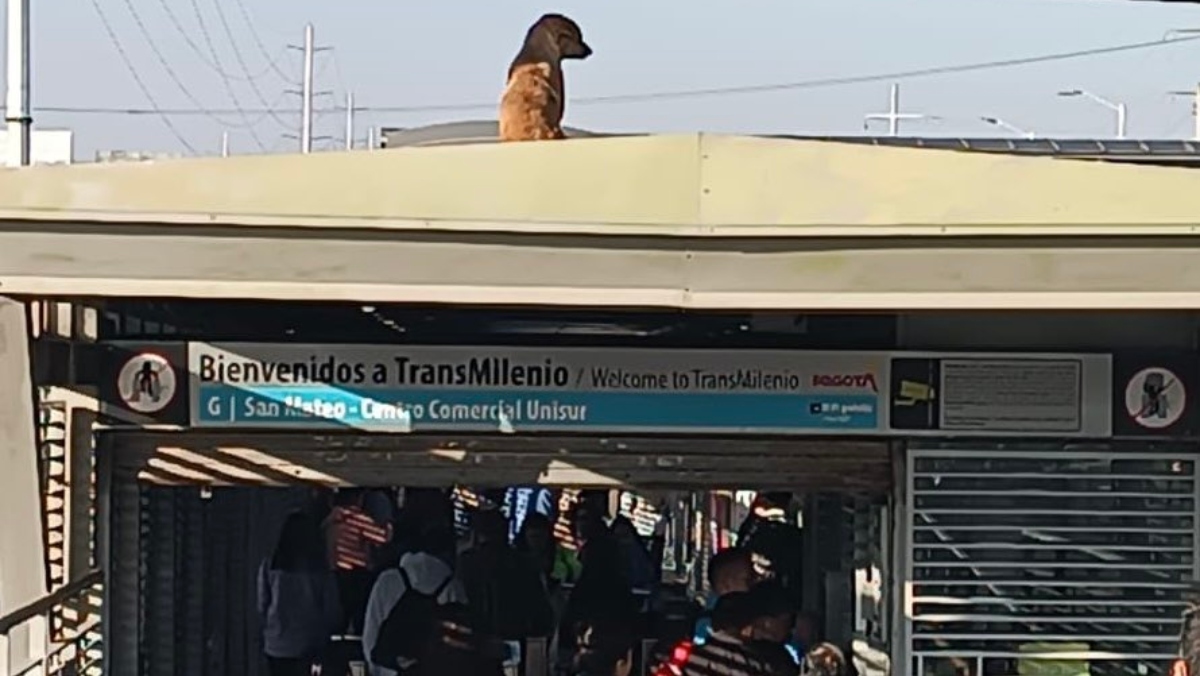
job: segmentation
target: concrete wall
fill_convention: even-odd
[[[42,526],[42,514],[37,461],[33,390],[26,304],[0,296],[0,514],[5,515],[0,531],[0,616],[4,616],[39,599],[47,593]],[[45,645],[43,621],[15,627],[6,637],[0,637],[1,674],[19,668],[38,658]]]

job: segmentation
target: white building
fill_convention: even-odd
[[[73,131],[68,129],[33,129],[31,137],[30,160],[32,164],[71,164],[73,160]],[[4,162],[8,166],[8,135],[6,130],[0,128],[0,157],[5,158]]]
[[[100,163],[129,162],[143,162],[167,159],[174,159],[182,157],[184,155],[169,153],[138,151],[118,150],[105,150],[97,151],[95,155],[95,162]]]

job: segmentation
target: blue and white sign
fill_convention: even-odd
[[[371,431],[560,431],[854,434],[877,434],[888,429],[888,357],[886,353],[694,350],[494,348],[227,343],[190,343],[188,351],[192,427],[235,428],[347,428]]]

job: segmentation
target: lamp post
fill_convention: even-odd
[[[1115,112],[1117,117],[1117,126],[1116,139],[1126,139],[1126,126],[1127,112],[1125,104],[1115,102],[1085,90],[1076,89],[1074,90],[1061,91],[1057,94],[1061,97],[1082,97],[1101,105]]]
[[[986,116],[981,116],[980,119],[987,124],[1001,128],[1019,135],[1027,139],[1035,139],[1036,135],[1032,132],[1023,129],[1007,122],[999,118]]]

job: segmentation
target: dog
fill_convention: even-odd
[[[526,35],[523,46],[511,64],[508,73],[507,85],[501,100],[499,115],[499,136],[501,142],[559,139],[565,138],[561,125],[565,107],[565,88],[561,61],[568,59],[587,59],[592,53],[591,47],[584,42],[580,28],[574,21],[560,14],[546,14],[531,26]]]

